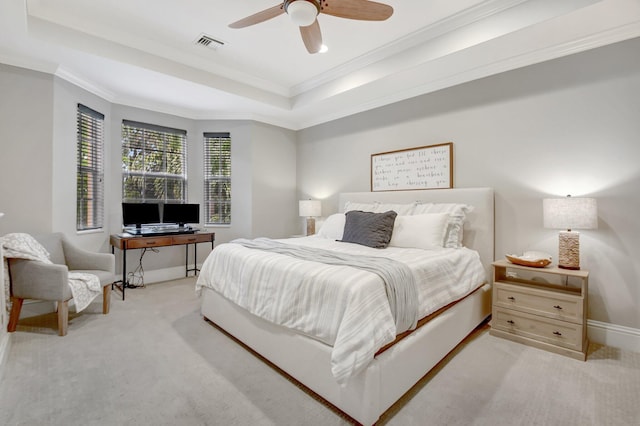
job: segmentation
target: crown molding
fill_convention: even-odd
[[[302,129],[322,124],[373,109],[471,81],[554,59],[582,52],[640,36],[640,21],[639,21],[566,42],[511,57],[453,74],[449,74],[444,78],[434,79],[406,90],[396,91],[388,95],[383,95],[373,100],[361,103],[329,114],[319,115],[312,115],[309,119],[298,122],[296,130]]]
[[[482,20],[531,0],[490,0],[434,23],[373,51],[354,59],[295,86],[290,87],[291,96],[297,96],[325,84],[395,55],[415,46],[422,44],[463,27]]]
[[[68,70],[62,67],[58,67],[54,73],[54,75],[79,87],[103,99],[113,103],[116,99],[116,95],[112,92],[105,89],[91,82],[84,78],[82,78]]]

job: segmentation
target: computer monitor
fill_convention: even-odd
[[[123,226],[130,226],[135,225],[136,228],[140,228],[144,224],[155,224],[160,223],[160,208],[159,203],[133,203],[123,202],[122,204]]]
[[[177,204],[169,203],[164,205],[162,222],[167,223],[178,224],[181,228],[186,224],[194,223],[196,224],[200,222],[199,212],[200,213],[200,204]]]

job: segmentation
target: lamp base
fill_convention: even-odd
[[[579,232],[563,231],[559,233],[559,256],[558,267],[565,269],[578,270],[580,269],[579,238]]]
[[[307,236],[315,234],[315,218],[311,217],[310,217],[306,219],[307,231]]]

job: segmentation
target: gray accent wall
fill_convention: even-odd
[[[599,229],[581,231],[581,266],[590,271],[589,319],[640,330],[640,221],[637,213],[640,208],[640,48],[640,38],[629,41],[482,79],[300,131],[298,151],[298,188],[301,194],[323,199],[323,216],[338,211],[337,194],[346,191],[370,191],[370,154],[452,141],[454,145],[454,187],[490,186],[495,189],[496,217],[496,258],[504,258],[504,254],[535,250],[546,250],[557,260],[558,231],[542,227],[542,198],[568,195],[596,197],[599,210]]]
[[[0,230],[1,234],[12,232],[46,232],[52,228],[53,181],[53,166],[52,162],[53,148],[53,75],[0,64],[0,211],[5,213]]]

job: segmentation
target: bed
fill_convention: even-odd
[[[454,252],[470,251],[476,254],[482,273],[482,281],[462,291],[442,306],[431,307],[428,317],[420,319],[419,327],[405,332],[392,342],[383,339],[386,343],[372,353],[369,347],[365,352],[371,359],[351,358],[360,360],[355,367],[348,371],[335,368],[338,343],[334,337],[312,335],[302,328],[284,326],[272,321],[269,315],[255,314],[255,306],[233,302],[234,298],[211,284],[220,279],[210,264],[217,249],[212,252],[205,262],[198,280],[197,289],[201,296],[201,312],[204,317],[254,350],[330,403],[360,423],[366,425],[372,424],[408,390],[490,315],[490,286],[485,278],[490,277],[490,265],[494,258],[494,196],[491,188],[464,188],[422,191],[344,193],[339,195],[339,212],[361,206],[378,205],[384,209],[393,204],[400,210],[407,206],[436,206],[451,204],[473,206],[464,217],[462,248]],[[229,248],[238,251],[260,251],[231,244]],[[284,244],[304,245],[304,238],[299,241],[282,240]],[[308,237],[311,245],[319,244],[317,237]],[[232,268],[233,262],[224,261],[216,266],[227,265]],[[247,300],[246,295],[241,295],[240,300]],[[320,246],[333,243],[323,241]],[[373,274],[360,271],[368,277]],[[406,217],[401,211],[399,216]]]

